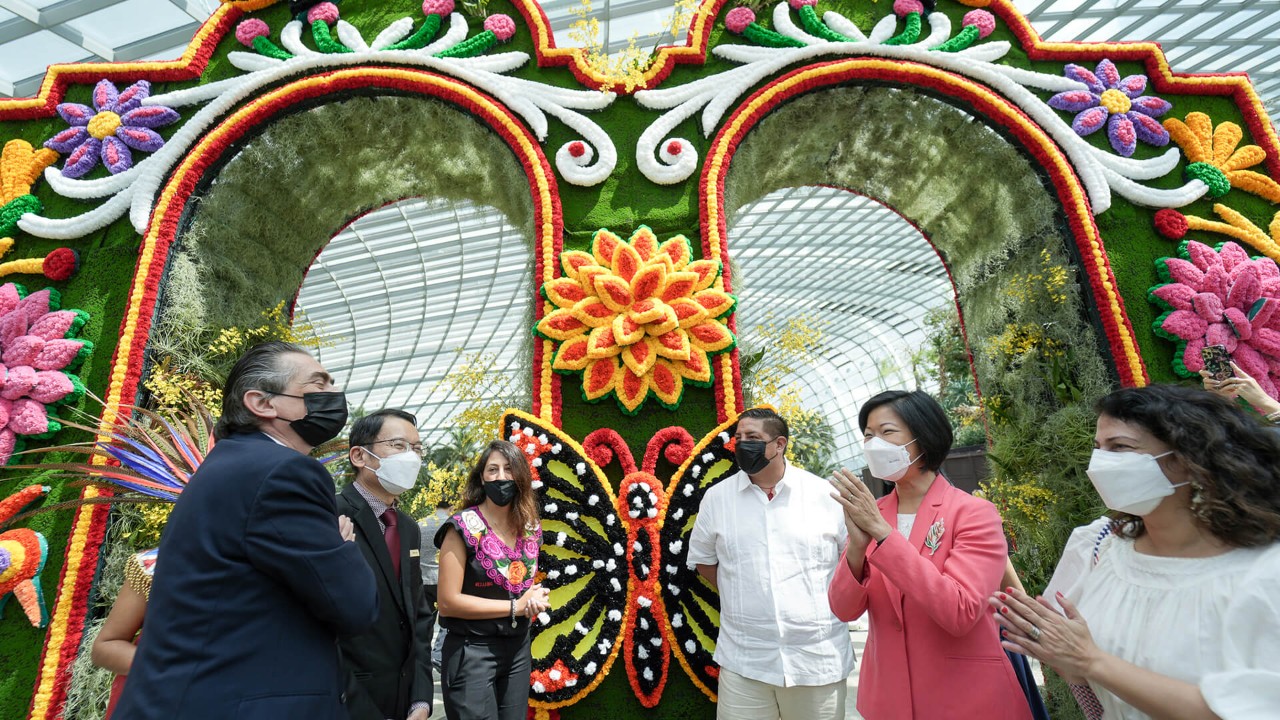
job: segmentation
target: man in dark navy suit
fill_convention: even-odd
[[[340,433],[347,416],[346,400],[324,368],[298,345],[271,341],[251,348],[229,373],[216,432],[218,440],[181,495],[163,533],[139,647],[114,716],[115,720],[282,720],[347,720],[337,637],[366,631],[379,615],[374,576],[356,544],[350,520],[337,517],[333,478],[308,452]]]
[[[374,573],[379,594],[380,616],[372,628],[360,635],[341,638],[340,644],[343,660],[348,669],[347,704],[353,720],[426,720],[431,713],[433,692],[430,664],[430,645],[434,618],[424,596],[420,561],[421,543],[419,527],[415,520],[397,507],[397,498],[416,484],[422,463],[422,446],[415,416],[399,409],[383,409],[356,420],[349,436],[349,458],[354,477],[337,498],[338,512],[354,519],[356,542]]]

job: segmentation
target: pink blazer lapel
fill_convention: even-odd
[[[930,531],[938,520],[945,499],[952,485],[939,473],[927,492],[918,511],[909,540],[911,546],[926,555],[932,555],[934,551],[925,547],[925,541]],[[944,525],[946,518],[942,518]]]
[[[891,533],[897,533],[898,496],[896,492],[890,492],[883,500],[879,507],[882,516],[891,528]],[[897,615],[900,627],[903,620],[902,603],[902,593],[896,585],[881,577],[880,581],[884,585],[891,605]],[[876,546],[873,539],[872,547]]]

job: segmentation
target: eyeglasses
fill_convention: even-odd
[[[369,443],[369,445],[386,444],[390,446],[397,454],[405,452],[410,450],[420,456],[424,456],[425,449],[423,445],[419,443],[410,443],[404,439],[396,438],[391,439],[380,440]]]

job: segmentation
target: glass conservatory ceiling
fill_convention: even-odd
[[[491,208],[411,199],[366,215],[336,237],[314,264],[300,295],[300,307],[336,341],[319,352],[360,407],[403,406],[417,413],[427,438],[441,439],[460,405],[440,382],[456,363],[460,352],[490,356],[500,379],[496,395],[518,395],[527,388],[531,270],[521,234]],[[760,326],[801,315],[824,331],[822,359],[795,378],[808,405],[821,407],[836,430],[836,458],[852,466],[861,465],[855,407],[875,390],[913,385],[906,357],[921,344],[926,310],[953,302],[943,266],[918,232],[887,209],[858,196],[819,187],[778,191],[739,212],[731,229],[742,307],[738,320],[742,342],[761,344]],[[1280,0],[1015,0],[1048,40],[1152,40],[1162,43],[1174,70],[1184,72],[1248,71],[1273,118],[1280,115]],[[0,0],[0,96],[28,96],[37,92],[48,64],[102,59],[116,61],[178,58],[202,21],[217,7],[217,0]],[[671,14],[672,0],[592,0],[604,45],[611,52],[624,48],[632,35],[643,48],[674,40],[655,36]],[[859,292],[794,270],[800,247],[844,271],[824,277],[859,276]],[[569,45],[568,31],[580,0],[552,0],[543,3],[560,45]],[[419,0],[389,0],[413,11]]]
[[[1274,118],[1280,103],[1280,0],[1014,0],[1016,5],[1045,39],[1099,41],[1146,40],[1161,42],[1175,71],[1206,73],[1248,71]],[[171,59],[179,56],[199,25],[217,6],[217,0],[0,0],[0,96],[31,96],[37,91],[48,64],[103,59],[108,60]],[[601,24],[600,40],[610,53],[624,48],[634,33],[641,48],[674,41],[660,34],[671,14],[672,0],[593,0],[593,15]],[[542,3],[560,46],[570,45],[568,31],[582,0],[551,0]],[[416,0],[405,0],[406,9],[417,6]]]

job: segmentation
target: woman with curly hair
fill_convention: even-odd
[[[442,650],[442,689],[447,720],[522,720],[526,717],[531,674],[530,620],[549,607],[549,592],[534,580],[542,535],[529,464],[518,448],[508,441],[493,441],[481,453],[462,491],[461,509],[435,535],[435,545],[440,548],[438,593],[439,623],[448,631]]]
[[[1150,718],[1249,720],[1276,717],[1280,703],[1280,514],[1280,439],[1228,400],[1197,389],[1172,385],[1117,390],[1099,401],[1095,448],[1087,473],[1112,515],[1074,531],[1045,594],[1057,603],[1008,589],[989,599],[1007,636],[1006,648],[1037,658],[1068,680],[1088,717],[1115,720]]]

